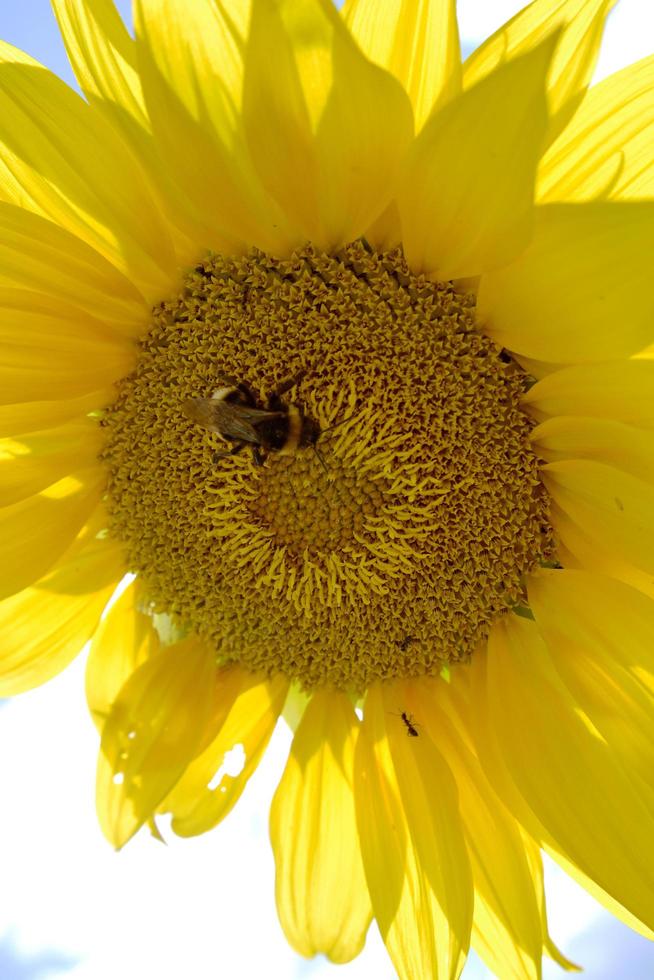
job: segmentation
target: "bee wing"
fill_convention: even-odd
[[[284,413],[267,411],[240,404],[212,398],[190,398],[183,403],[184,413],[193,421],[231,441],[243,441],[254,444],[261,444],[261,439],[256,427],[263,423],[283,417]]]

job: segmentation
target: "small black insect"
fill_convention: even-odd
[[[411,715],[407,714],[406,712],[402,712],[401,717],[407,729],[408,736],[413,737],[418,737],[419,733]]]
[[[403,651],[407,650],[410,645],[416,640],[416,637],[410,635],[406,635],[398,644],[399,649]]]
[[[234,455],[247,446],[251,448],[255,465],[261,466],[267,453],[275,452],[281,455],[288,455],[305,446],[315,446],[321,432],[318,423],[305,413],[301,407],[283,401],[281,397],[299,382],[305,372],[299,372],[276,388],[264,405],[260,404],[247,384],[228,378],[223,379],[223,386],[214,391],[209,398],[198,397],[187,399],[183,404],[183,410],[189,418],[208,429],[219,434],[226,442],[234,444],[230,451],[214,453],[216,458]]]

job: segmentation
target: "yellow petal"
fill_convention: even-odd
[[[475,892],[475,900],[472,942],[475,949],[493,973],[504,980],[539,979],[543,940],[539,901],[519,825],[504,807],[486,778],[476,757],[464,740],[466,734],[460,731],[461,723],[451,699],[450,685],[441,680],[416,682],[411,685],[416,716],[432,739],[444,752],[457,784],[460,807],[472,869]],[[452,718],[457,718],[458,726],[453,725]]]
[[[551,120],[549,136],[554,136],[564,127],[574,112],[584,91],[590,82],[597,60],[605,19],[617,0],[536,0],[524,8],[474,51],[466,61],[463,70],[463,83],[466,88],[480,80],[506,60],[535,46],[555,29],[563,28],[549,72],[547,86]]]
[[[70,545],[100,501],[105,481],[104,468],[98,466],[72,474],[52,485],[38,495],[0,509],[0,599],[16,594],[42,577],[58,560]]]
[[[3,638],[0,659],[0,696],[8,697],[29,689],[47,681],[70,663],[94,633],[103,610],[124,570],[124,561],[121,550],[116,544],[83,533],[51,572],[32,586],[0,602],[0,626]]]
[[[538,380],[558,370],[564,369],[565,365],[553,363],[553,362],[538,360],[521,355],[513,354],[516,360],[527,374]]]
[[[399,246],[402,241],[402,231],[399,211],[396,201],[392,201],[380,216],[366,229],[364,237],[377,251],[389,251]]]
[[[442,755],[425,730],[412,738],[400,715],[411,711],[411,691],[395,684],[383,690],[377,684],[368,691],[355,757],[355,795],[359,832],[365,871],[374,913],[392,962],[401,978],[423,977],[458,978],[465,962],[472,921],[473,894],[470,867],[462,832],[455,783]]]
[[[368,694],[364,727],[360,729],[356,747],[354,773],[355,801],[362,857],[375,917],[383,939],[400,975],[411,976],[409,966],[415,967],[415,975],[419,975],[426,961],[433,968],[435,953],[432,937],[432,922],[412,949],[410,936],[405,938],[412,912],[418,929],[426,918],[425,911],[433,912],[432,895],[419,888],[409,892],[404,880],[411,874],[416,875],[422,885],[421,869],[416,863],[410,843],[409,832],[401,802],[382,715],[383,707],[379,691],[372,689]]]
[[[642,921],[627,910],[611,895],[598,886],[594,880],[586,875],[564,855],[550,844],[545,844],[544,849],[549,855],[562,869],[568,875],[579,884],[594,898],[608,910],[610,914],[617,918],[631,929],[649,940],[654,942],[654,932],[645,925]],[[561,963],[549,945],[548,953],[556,961],[566,968],[565,964]]]
[[[101,101],[114,104],[141,126],[147,127],[148,123],[136,61],[135,45],[112,0],[53,0],[53,6],[69,58],[81,87],[91,102],[97,104]],[[120,114],[116,113],[115,118],[119,120]]]
[[[523,830],[523,844],[532,875],[541,913],[541,918],[544,941],[544,948],[550,958],[565,970],[579,972],[583,969],[563,955],[550,936],[547,918],[547,912],[543,865],[541,851],[538,844]]]
[[[322,693],[314,695],[296,732],[287,765],[272,802],[270,817],[270,833],[276,866],[276,896],[278,913],[288,941],[302,955],[308,958],[322,952],[335,963],[349,962],[362,950],[372,915],[357,836],[353,792],[353,755],[358,722],[349,698],[341,694]]]
[[[612,750],[584,714],[558,678],[535,623],[512,615],[495,624],[489,638],[485,692],[490,725],[516,789],[547,831],[561,852],[648,926],[654,922],[654,853],[651,847],[654,819],[642,796]]]
[[[600,542],[619,557],[649,572],[654,572],[654,486],[613,467],[602,463],[578,459],[545,464],[541,470],[542,478],[556,504],[589,537]]]
[[[26,210],[0,201],[0,286],[20,289],[30,293],[40,293],[66,301],[94,316],[109,326],[132,337],[144,332],[149,322],[150,311],[143,297],[127,278],[91,247],[56,224]]]
[[[525,248],[532,230],[534,185],[536,169],[547,124],[545,77],[556,39],[549,38],[526,56],[514,58],[430,118],[410,150],[398,196],[405,252],[412,268],[442,279],[473,276],[510,261]]]
[[[102,434],[97,422],[87,419],[15,439],[0,439],[0,506],[5,506],[33,495],[53,484],[76,468],[87,468],[94,464],[103,442]]]
[[[650,290],[651,268],[650,256],[654,248],[654,202],[600,203],[547,205],[536,209],[537,219],[533,242],[514,262],[483,277],[478,295],[478,315],[484,329],[497,344],[528,357],[557,363],[610,360],[637,352],[652,341],[654,306]]]
[[[167,168],[162,166],[151,133],[138,70],[136,46],[112,0],[51,0],[71,64],[82,89],[95,111],[105,116],[132,149],[146,175],[151,192],[160,203],[170,223],[170,232],[181,266],[191,264],[197,256],[198,247],[197,240],[193,241],[194,228],[184,209],[184,203],[175,189]]]
[[[461,58],[455,0],[387,0],[382,6],[375,0],[346,0],[342,14],[352,34],[366,56],[393,74],[409,94],[413,108],[416,130],[419,131],[435,106],[447,102],[461,90]]]
[[[613,549],[602,541],[591,537],[581,529],[579,525],[557,506],[553,503],[550,509],[550,520],[557,533],[557,549],[561,562],[565,567],[589,570],[618,579],[654,598],[654,575],[627,561]]]
[[[307,693],[296,683],[292,683],[289,690],[283,709],[283,716],[284,720],[293,733],[296,731],[300,721],[312,697]]]
[[[654,136],[654,57],[648,57],[610,76],[591,88],[571,121],[542,159],[538,178],[537,193],[541,201],[576,201],[596,198],[625,199],[650,198],[654,196],[654,156],[651,149]]]
[[[176,0],[137,0],[134,6],[139,74],[155,144],[187,213],[195,239],[223,252],[254,245],[269,251],[281,252],[288,247],[288,228],[284,215],[264,194],[250,158],[241,127],[245,47],[250,3],[227,4],[204,0],[189,0],[182,5]]]
[[[159,650],[159,640],[151,617],[140,611],[139,604],[141,600],[139,579],[135,579],[122,593],[103,618],[93,638],[86,666],[86,693],[88,706],[96,726],[101,731],[122,686],[140,665],[157,654]]]
[[[137,352],[135,345],[83,311],[59,299],[21,290],[0,288],[0,342],[4,351],[0,368],[0,402],[32,401],[40,399],[73,397],[104,387],[130,373],[133,368]]]
[[[383,701],[388,719],[388,740],[402,805],[407,821],[417,860],[426,876],[437,903],[446,913],[449,935],[437,930],[436,936],[444,948],[438,959],[444,975],[459,976],[469,946],[473,906],[473,884],[468,853],[463,833],[457,785],[440,746],[432,740],[426,725],[423,731],[414,726],[423,724],[422,703],[419,697],[421,687],[419,682],[382,687]],[[399,696],[400,703],[418,736],[410,735],[404,719],[395,712]]]
[[[654,428],[654,361],[642,360],[625,360],[614,362],[572,366],[548,375],[530,388],[523,399],[523,405],[538,419],[561,415],[586,416],[603,419],[611,419],[644,428]]]
[[[506,807],[519,821],[529,838],[540,843],[559,865],[612,913],[631,928],[650,938],[654,938],[654,933],[645,926],[641,920],[630,912],[612,895],[598,885],[597,881],[580,869],[566,853],[562,842],[556,839],[521,795],[512,777],[510,759],[505,753],[495,725],[488,694],[488,655],[480,651],[473,659],[465,671],[455,671],[452,675],[452,687],[458,698],[458,708],[462,708],[480,760],[490,782]],[[547,951],[556,959],[550,941],[546,946]]]
[[[449,685],[437,688],[440,712],[445,714],[459,739],[459,745],[453,742],[452,751],[461,758],[462,744],[466,749],[468,770],[480,758],[479,747],[483,749],[483,767],[475,769],[474,782],[476,790],[484,795],[484,785],[489,787],[490,799],[485,802],[493,810],[492,799],[500,807],[502,819],[521,832],[522,857],[526,860],[539,910],[543,950],[565,969],[577,968],[559,952],[549,935],[539,847],[524,828],[529,825],[531,833],[547,835],[515,789],[494,744],[494,736],[487,719],[485,688],[486,645],[482,644],[470,663],[451,672]],[[520,970],[538,966],[540,959],[529,955],[530,942],[526,937],[533,933],[533,919],[524,919],[524,912],[533,907],[529,898],[518,910],[499,895],[494,912],[487,896],[488,912],[496,917],[491,925],[480,909],[481,899],[477,875],[475,881],[476,892],[475,921],[473,925],[473,944],[481,956],[497,955],[496,943],[500,941],[506,964],[496,966],[499,976],[503,976],[509,963],[521,977]],[[464,816],[471,799],[466,793],[454,761],[453,766],[459,784],[461,805]],[[529,890],[525,883],[523,862],[519,858],[519,868],[514,868],[515,880],[522,883],[523,895]],[[487,937],[487,930],[492,929],[495,938],[491,942]],[[517,949],[508,950],[511,941],[517,943]],[[442,730],[452,738],[452,728]],[[519,854],[521,849],[514,839]],[[474,842],[468,845],[474,851]]]
[[[214,738],[189,767],[169,798],[165,800],[161,809],[173,813],[172,829],[180,836],[191,836],[205,832],[218,824],[236,803],[264,753],[284,704],[288,689],[288,681],[280,675],[270,679],[262,679],[239,668],[229,668],[219,677],[216,695],[217,713],[213,723]],[[244,764],[238,773],[230,772],[231,764],[227,755],[236,749],[242,760],[241,750],[244,755]]]
[[[122,847],[153,814],[157,806],[174,785],[200,749],[213,703],[215,668],[215,653],[193,638],[163,649],[158,655],[141,664],[121,688],[104,726],[97,773],[96,802],[100,824],[108,840],[117,848]]]
[[[0,43],[0,111],[3,121],[3,143],[0,147],[0,185],[4,199],[52,219],[87,242],[136,283],[152,302],[167,292],[175,278],[175,257],[170,236],[137,159],[129,152],[111,125],[61,80],[26,55],[4,42]]]
[[[80,421],[86,419],[90,412],[101,410],[115,399],[115,391],[108,388],[103,391],[93,391],[77,398],[66,398],[55,401],[40,401],[0,406],[0,438],[25,434],[49,428],[56,428],[72,420]]]
[[[612,420],[569,416],[548,419],[531,431],[530,440],[537,454],[545,460],[554,461],[569,459],[588,459],[611,465],[654,485],[654,431],[642,429]]]
[[[299,4],[290,0],[253,0],[250,32],[246,46],[243,103],[244,123],[252,156],[264,186],[303,236],[327,251],[358,237],[378,217],[392,198],[399,167],[413,133],[412,113],[408,97],[393,77],[364,58],[330,0]]]
[[[650,780],[654,769],[654,600],[614,579],[581,571],[561,570],[543,572],[529,577],[527,583],[530,604],[555,666],[579,706],[588,716],[622,762],[627,772],[637,773],[645,780]]]

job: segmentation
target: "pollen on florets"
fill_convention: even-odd
[[[254,250],[245,257],[211,256],[188,275],[180,295],[156,308],[133,374],[121,383],[116,401],[105,417],[111,532],[126,543],[132,569],[141,576],[154,608],[213,643],[220,660],[236,660],[253,669],[285,673],[309,689],[324,685],[359,692],[375,679],[438,673],[445,662],[466,660],[498,616],[523,600],[523,574],[554,554],[546,494],[528,438],[532,424],[519,405],[528,380],[521,369],[476,328],[474,297],[410,273],[400,250],[377,254],[359,241],[331,257],[308,246],[282,261]],[[283,398],[315,419],[325,434],[288,457],[271,451],[259,467],[247,451],[216,459],[227,446],[220,436],[193,423],[181,408],[186,398],[208,397],[227,378],[245,383],[263,404],[276,387],[297,373],[299,380]]]

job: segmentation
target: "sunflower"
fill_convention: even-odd
[[[501,980],[540,977],[543,951],[573,970],[548,936],[540,849],[544,849],[622,920],[649,937],[654,923],[654,380],[651,268],[654,248],[654,58],[645,59],[588,90],[611,0],[535,0],[461,64],[454,0],[350,0],[339,13],[329,0],[135,0],[135,40],[109,0],[52,0],[85,101],[30,57],[1,46],[0,277],[2,436],[1,695],[15,694],[52,678],[91,640],[86,693],[101,739],[96,797],[101,827],[117,848],[167,814],[176,835],[198,835],[216,826],[235,805],[283,714],[295,736],[269,815],[279,915],[288,940],[298,952],[344,962],[358,955],[373,916],[401,978],[458,977],[470,943]]]

